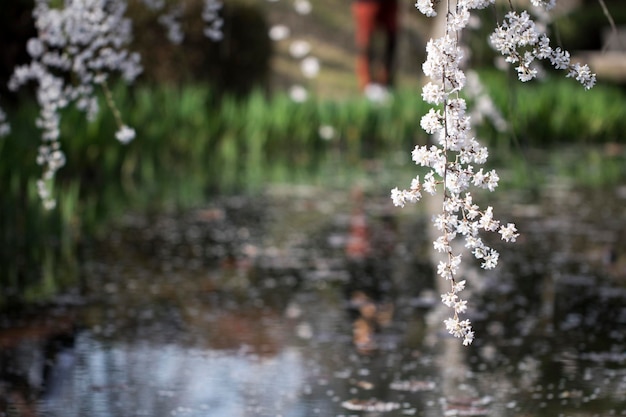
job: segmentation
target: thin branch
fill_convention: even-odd
[[[599,3],[602,9],[604,14],[609,22],[611,26],[613,34],[615,37],[618,44],[621,48],[624,48],[624,44],[623,46],[619,37],[616,25],[604,1],[605,0],[598,0]],[[609,43],[607,42],[603,45],[602,52],[605,53]]]
[[[120,129],[124,125],[121,114],[114,102],[111,92],[105,79],[101,84],[105,95],[106,102],[108,106],[112,112],[116,122],[116,123]]]

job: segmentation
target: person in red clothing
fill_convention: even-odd
[[[397,36],[398,24],[398,0],[352,0],[352,12],[355,24],[355,40],[357,49],[356,72],[359,88],[368,95],[368,89],[374,86],[386,88],[392,87],[393,81],[393,67]],[[372,39],[376,29],[382,29],[386,37],[382,71],[375,75],[372,70]]]

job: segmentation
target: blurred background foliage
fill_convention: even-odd
[[[403,5],[396,92],[387,104],[371,103],[358,94],[353,73],[352,20],[347,2],[340,0],[317,0],[310,15],[295,14],[291,2],[227,1],[223,10],[225,39],[215,44],[202,35],[201,1],[186,0],[182,22],[186,36],[182,45],[172,45],[153,15],[137,1],[131,1],[128,12],[134,21],[135,39],[131,49],[141,52],[145,71],[134,86],[115,85],[113,94],[126,123],[137,130],[137,139],[125,147],[114,139],[115,121],[102,100],[102,113],[90,124],[81,113],[69,108],[63,114],[61,143],[67,155],[67,165],[60,170],[55,184],[59,207],[49,213],[43,210],[34,185],[41,172],[35,162],[40,133],[34,123],[38,110],[31,91],[7,92],[6,84],[14,65],[27,62],[24,44],[34,33],[31,16],[32,0],[15,0],[2,5],[0,29],[0,104],[8,114],[13,133],[0,141],[0,282],[3,288],[2,302],[45,299],[68,285],[77,285],[81,242],[107,233],[107,226],[129,211],[150,212],[181,210],[200,205],[217,193],[260,192],[268,182],[306,183],[347,188],[356,178],[369,177],[380,189],[407,185],[416,171],[408,156],[415,144],[427,144],[429,139],[419,127],[419,120],[429,107],[420,99],[421,63],[432,24],[414,10],[413,3]],[[532,187],[550,175],[565,175],[583,185],[604,186],[625,179],[626,92],[623,85],[604,81],[588,92],[574,81],[548,72],[545,79],[522,86],[511,73],[493,71],[494,55],[485,42],[490,25],[484,25],[467,34],[472,61],[493,101],[510,125],[504,133],[485,123],[478,127],[478,136],[491,147],[491,164],[499,168],[504,187]],[[596,1],[591,1],[558,18],[552,25],[560,44],[573,51],[602,48],[602,31],[609,25]],[[311,54],[319,58],[323,67],[318,77],[309,81],[300,74],[299,61],[289,54],[289,43],[296,39],[310,42]],[[273,42],[267,37],[270,26],[283,23],[292,30],[288,40]],[[296,82],[309,89],[309,99],[300,103],[291,100],[286,90]],[[617,24],[626,24],[626,6],[620,1],[606,1]],[[488,22],[493,9],[482,11]]]
[[[265,14],[258,4],[246,2],[225,2],[220,14],[224,20],[224,39],[219,42],[210,41],[203,33],[205,24],[201,18],[203,4],[203,0],[183,1],[184,6],[180,20],[185,36],[181,44],[174,44],[168,40],[164,27],[158,21],[160,11],[150,11],[139,1],[129,2],[128,16],[132,19],[135,30],[134,41],[130,48],[141,53],[144,70],[141,83],[182,85],[197,82],[210,83],[216,92],[244,95],[255,89],[267,85],[270,71],[270,60],[272,53],[272,46],[268,37],[269,27]]]

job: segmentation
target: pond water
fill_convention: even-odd
[[[88,244],[81,255],[81,287],[49,306],[5,313],[0,324],[0,416],[217,416],[221,417],[398,416],[626,416],[626,197],[623,188],[583,193],[563,186],[549,186],[534,199],[509,194],[495,209],[516,221],[522,236],[518,244],[500,247],[502,263],[492,272],[468,270],[468,281],[473,282],[471,316],[478,337],[470,348],[445,334],[431,262],[428,211],[417,208],[394,209],[385,195],[370,193],[362,200],[345,192],[302,187],[275,188],[258,197],[223,197],[202,208],[185,213],[147,217],[126,216],[105,240]]]

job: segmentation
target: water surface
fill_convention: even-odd
[[[472,283],[472,318],[478,335],[469,349],[445,334],[429,254],[428,213],[416,209],[400,211],[389,206],[388,196],[369,193],[360,205],[347,192],[309,188],[274,189],[259,197],[223,197],[191,212],[148,217],[128,215],[105,239],[85,246],[81,265],[82,287],[42,308],[5,313],[0,329],[0,411],[7,416],[321,416],[442,416],[446,415],[533,416],[626,416],[626,262],[624,196],[617,190],[583,192],[556,185],[547,188],[540,198],[510,197],[496,208],[517,222],[522,235],[519,244],[500,247],[502,263],[495,271],[467,277]]]

